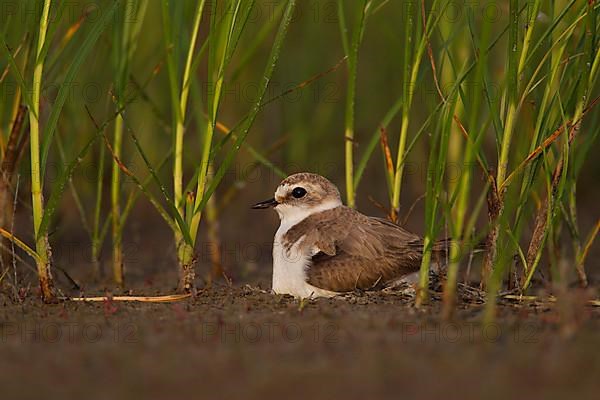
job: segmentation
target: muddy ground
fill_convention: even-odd
[[[394,398],[517,398],[521,399],[598,398],[600,370],[600,310],[581,304],[579,294],[557,304],[516,304],[505,302],[500,306],[497,325],[481,325],[482,305],[462,304],[453,322],[440,322],[438,301],[419,311],[413,307],[411,296],[403,292],[355,294],[342,299],[323,299],[302,303],[288,297],[272,295],[257,286],[229,286],[220,284],[201,291],[192,299],[170,304],[147,304],[118,302],[41,304],[32,289],[18,302],[7,292],[0,297],[0,383],[4,398],[148,399],[202,398],[320,398],[371,399],[379,397]],[[146,287],[136,291],[152,294],[157,290]]]

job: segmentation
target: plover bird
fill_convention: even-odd
[[[309,173],[298,173],[285,178],[277,188],[273,198],[256,204],[251,208],[260,209],[274,208],[280,216],[280,225],[274,237],[272,290],[277,294],[288,294],[299,298],[330,297],[357,289],[366,290],[380,287],[412,274],[419,270],[422,258],[423,244],[422,238],[385,219],[367,216],[342,204],[339,191],[335,185],[320,175]],[[439,241],[433,245],[433,254],[438,256],[446,251],[447,241]]]

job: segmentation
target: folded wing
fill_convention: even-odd
[[[405,230],[392,222],[383,219],[368,217],[350,208],[338,207],[309,217],[290,230],[286,235],[288,240],[294,242],[304,235],[302,245],[311,250],[312,262],[307,271],[308,283],[319,288],[338,292],[351,291],[358,288],[365,290],[419,270],[422,256],[422,241],[420,237]]]

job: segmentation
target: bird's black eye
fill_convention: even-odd
[[[293,197],[298,199],[301,198],[305,196],[307,192],[304,188],[300,187],[297,187],[293,189],[292,194]]]

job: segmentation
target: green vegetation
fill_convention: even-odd
[[[142,200],[151,203],[171,231],[179,272],[179,291],[193,292],[198,263],[196,249],[205,210],[207,223],[217,223],[219,204],[227,202],[247,176],[237,175],[232,183],[226,176],[238,161],[277,177],[304,169],[326,174],[344,188],[348,205],[368,210],[370,197],[394,222],[419,221],[425,242],[416,306],[426,303],[431,262],[448,264],[444,290],[444,316],[451,317],[457,301],[457,287],[463,280],[487,290],[486,319],[494,319],[496,296],[505,290],[527,293],[542,276],[547,288],[589,284],[585,267],[600,225],[597,214],[581,199],[598,195],[597,180],[600,162],[590,157],[597,143],[599,115],[599,1],[483,1],[466,6],[446,0],[399,2],[385,0],[274,2],[247,0],[147,1],[115,0],[92,3],[23,0],[2,9],[0,29],[0,142],[3,160],[0,203],[4,258],[11,259],[13,244],[35,259],[43,299],[51,302],[56,295],[52,279],[51,236],[69,198],[74,201],[90,244],[94,277],[98,278],[102,247],[110,230],[113,283],[123,286],[127,273],[122,242],[131,213]],[[15,230],[11,222],[17,181],[21,187],[16,207],[31,213],[33,228]],[[433,244],[445,236],[454,238],[446,261],[433,259]],[[73,177],[85,165],[93,165],[94,178],[87,181]],[[60,164],[58,176],[49,181],[48,165]],[[22,146],[29,141],[29,161]],[[217,189],[224,195],[209,201]]]

